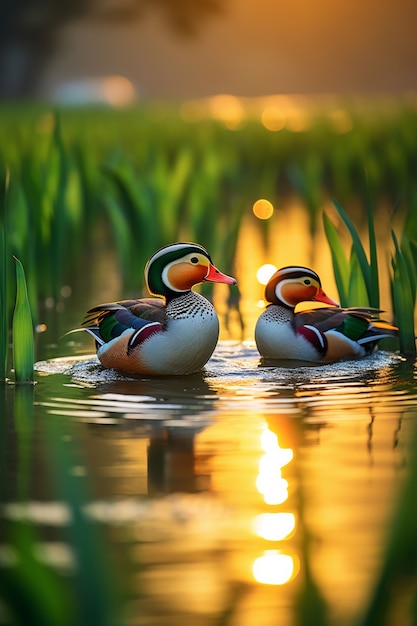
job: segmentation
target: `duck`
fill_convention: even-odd
[[[379,319],[380,309],[364,307],[341,308],[338,302],[327,296],[324,291],[318,274],[311,269],[301,266],[285,266],[275,272],[265,286],[265,299],[268,304],[257,320],[255,327],[255,340],[257,348],[264,362],[271,360],[294,360],[308,363],[331,363],[342,360],[358,359],[370,354],[377,346],[378,341],[384,338],[398,335],[398,328],[384,321]],[[296,306],[302,303],[320,303],[327,306],[308,308],[296,311]]]
[[[213,263],[207,250],[202,245],[186,242],[177,242],[161,248],[155,252],[147,262],[144,270],[146,286],[151,297],[102,304],[88,310],[81,328],[95,338],[98,359],[103,367],[124,373],[143,376],[166,375],[187,375],[200,371],[211,356],[217,344],[219,335],[219,321],[215,309],[209,300],[191,289],[196,285],[205,282],[223,283],[236,286],[236,279],[221,272]]]

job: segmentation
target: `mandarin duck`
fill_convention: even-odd
[[[192,286],[206,281],[236,285],[235,279],[221,272],[214,266],[208,253],[202,246],[192,243],[175,243],[160,249],[150,258],[145,267],[145,278],[148,291],[156,297],[122,301],[96,306],[88,311],[82,327],[95,338],[98,358],[103,367],[138,375],[184,375],[194,373],[202,368],[211,356],[217,344],[219,333],[219,322],[215,309],[206,298],[192,290]]]
[[[397,335],[397,328],[381,320],[377,317],[381,310],[372,308],[342,308],[323,291],[319,276],[312,270],[305,267],[287,266],[276,271],[267,284],[265,290],[265,299],[269,304],[257,321],[255,329],[255,340],[259,352],[264,359],[294,360],[318,363],[329,363],[345,359],[357,359],[371,353],[380,339]],[[323,303],[331,306],[295,312],[296,304],[309,301]]]

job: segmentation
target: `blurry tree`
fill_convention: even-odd
[[[206,16],[219,14],[226,0],[0,0],[0,99],[30,97],[34,95],[44,67],[50,57],[58,47],[62,30],[69,22],[81,19],[105,20],[111,22],[143,18],[151,10],[159,11],[173,29],[181,36],[192,36],[205,25]]]

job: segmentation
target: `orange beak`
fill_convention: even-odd
[[[237,283],[236,279],[221,272],[213,265],[211,263],[209,266],[209,270],[206,276],[205,275],[204,281],[223,283],[232,285],[236,285]]]
[[[320,288],[316,295],[313,298],[314,301],[316,301],[331,305],[332,306],[340,307],[340,304],[326,295],[322,288]]]

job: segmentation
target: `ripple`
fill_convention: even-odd
[[[254,343],[220,342],[203,371],[190,376],[143,377],[139,378],[125,376],[112,369],[104,369],[95,356],[54,359],[37,363],[36,368],[40,374],[67,374],[71,380],[65,387],[73,386],[81,391],[62,398],[59,391],[49,395],[45,402],[38,402],[51,414],[66,415],[76,420],[99,424],[113,424],[122,418],[175,428],[202,429],[223,412],[260,412],[270,415],[276,413],[298,416],[307,409],[312,414],[325,411],[334,415],[342,415],[344,411],[368,409],[370,405],[383,406],[386,412],[394,408],[406,409],[416,406],[415,388],[398,388],[398,371],[406,360],[398,354],[380,351],[362,359],[331,364],[302,366],[291,361],[290,366],[278,363],[262,365]]]

